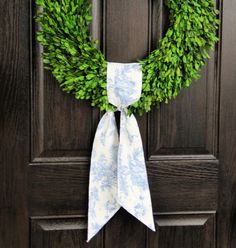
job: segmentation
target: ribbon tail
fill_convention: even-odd
[[[140,221],[152,230],[155,231],[155,227],[154,223],[151,199],[144,156],[142,142],[140,133],[138,125],[134,115],[128,116],[127,115],[124,110],[121,112],[120,135],[120,143],[118,153],[118,200],[121,206]]]
[[[90,172],[89,187],[89,196],[88,219],[88,233],[87,242],[99,231],[120,208],[120,205],[117,201],[117,158],[119,142],[118,135],[114,113],[113,112],[109,112],[104,115],[100,121],[96,132],[92,151]]]

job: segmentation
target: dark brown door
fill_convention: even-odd
[[[159,109],[138,118],[145,151],[157,232],[152,232],[122,209],[88,245],[86,239],[89,161],[92,143],[97,124],[101,115],[97,109],[92,109],[88,103],[76,101],[73,97],[60,91],[50,72],[44,71],[40,54],[41,48],[35,41],[36,28],[33,18],[35,7],[34,1],[26,0],[1,0],[0,6],[0,152],[0,248],[80,248],[84,247],[103,248],[236,248],[236,79],[236,1],[228,0],[216,3],[221,11],[222,26],[220,41],[207,64],[202,71],[202,78],[188,89],[182,91],[176,100],[167,105],[163,104]],[[93,0],[93,23],[91,28],[93,37],[100,40],[101,48],[109,61],[131,62],[144,57],[154,48],[168,26],[168,14],[161,0]]]

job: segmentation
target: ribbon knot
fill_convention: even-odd
[[[88,230],[88,241],[101,229],[118,210],[122,207],[139,220],[155,232],[149,187],[141,138],[138,125],[134,115],[127,116],[127,107],[140,99],[142,87],[142,72],[140,64],[136,63],[125,64],[119,63],[108,63],[107,72],[107,83],[108,101],[118,108],[116,109],[121,112],[120,123],[120,136],[119,138],[114,113],[110,111],[104,114],[98,125],[93,145],[91,160],[89,188]]]

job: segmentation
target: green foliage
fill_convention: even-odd
[[[176,97],[181,89],[189,86],[193,79],[198,79],[200,70],[209,56],[209,50],[213,48],[216,41],[217,41],[216,32],[219,22],[216,16],[218,13],[212,0],[165,0],[170,12],[170,26],[166,34],[158,43],[158,47],[146,58],[140,61],[143,73],[143,79],[142,94],[139,101],[129,107],[129,113],[133,113],[137,112],[140,114],[150,111],[152,106],[158,106],[160,102],[167,102],[171,99]],[[44,46],[43,59],[45,67],[50,70],[58,81],[63,91],[74,93],[76,99],[83,99],[90,100],[92,106],[96,106],[103,110],[115,110],[115,107],[108,103],[106,84],[106,75],[107,63],[104,56],[97,47],[97,42],[92,40],[89,34],[89,25],[92,19],[91,14],[91,5],[89,0],[36,0],[37,5],[39,6],[36,20],[40,25],[41,30],[37,32],[37,39]]]

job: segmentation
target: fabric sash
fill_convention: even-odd
[[[142,142],[137,122],[133,114],[129,116],[127,113],[127,107],[140,99],[142,87],[142,74],[141,65],[137,63],[130,63],[126,64],[120,63],[109,63],[107,69],[107,83],[108,101],[115,106],[121,112],[120,123],[120,135],[118,135],[114,112],[110,111],[104,114],[100,121],[96,132],[92,150],[89,185],[89,198],[88,221],[88,242],[101,229],[118,210],[122,207],[152,230],[155,231],[150,193],[149,188],[145,162]]]

